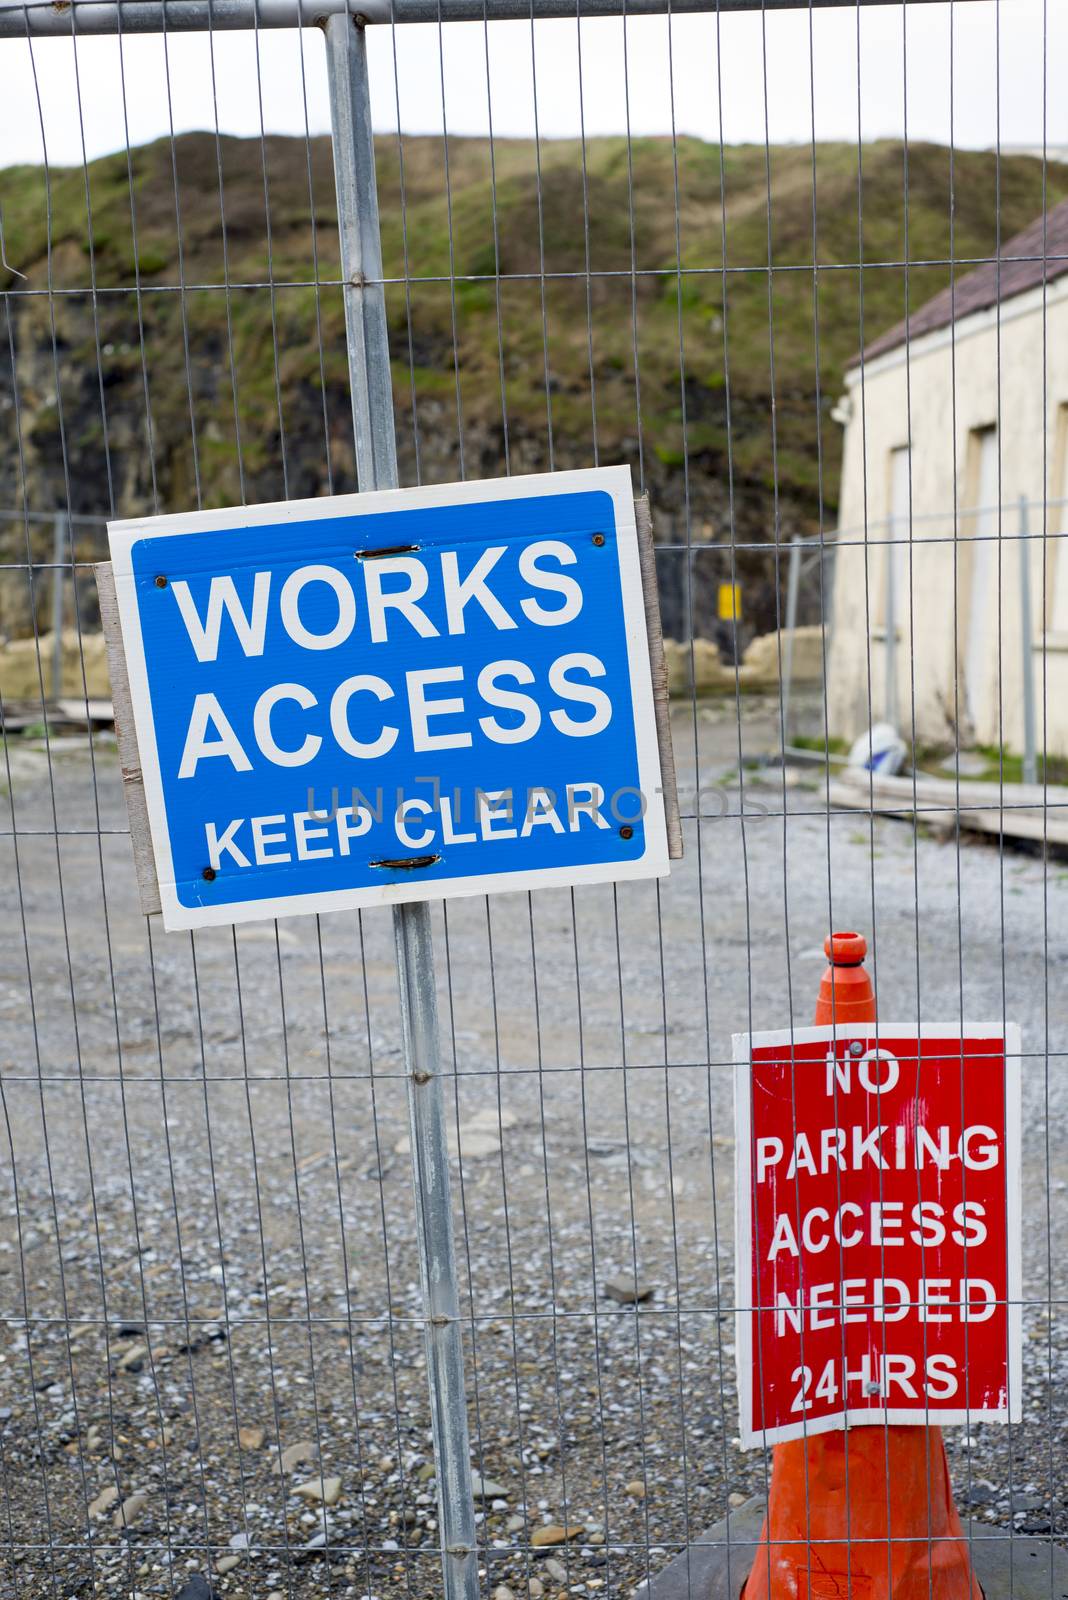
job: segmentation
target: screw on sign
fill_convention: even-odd
[[[509,889],[642,878],[667,872],[668,853],[642,569],[629,469],[616,467],[149,518],[110,525],[116,592],[161,905],[167,929]]]
[[[863,963],[867,945],[858,934],[835,934],[825,944],[831,963],[822,980],[815,1027],[735,1037],[737,1145],[738,1375],[743,1446],[775,1445],[767,1518],[746,1592],[774,1600],[836,1595],[872,1600],[949,1600],[979,1594],[953,1499],[939,1424],[1019,1420],[1021,1351],[1020,1092],[1018,1029],[1010,1026],[875,1025],[875,998]]]

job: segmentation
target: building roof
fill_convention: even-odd
[[[910,341],[950,325],[953,321],[997,305],[1068,273],[1068,200],[1037,218],[1002,247],[999,257],[976,268],[933,297],[917,310],[864,349],[864,360],[870,360]]]

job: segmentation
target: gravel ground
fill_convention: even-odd
[[[167,936],[139,915],[113,747],[76,739],[47,754],[12,742],[4,807],[0,1089],[0,1594],[19,1596],[421,1597],[440,1593],[436,1512],[390,921],[384,913]],[[947,1436],[960,1505],[1002,1526],[1059,1534],[1068,1518],[1068,1345],[1064,1269],[1068,868],[1029,854],[824,810],[817,780],[746,771],[741,818],[738,763],[775,747],[772,707],[747,699],[740,749],[733,703],[710,703],[675,718],[688,852],[665,883],[457,902],[438,921],[438,974],[456,1155],[452,1165],[474,1461],[486,1483],[478,1534],[486,1594],[624,1596],[739,1496],[764,1485],[765,1458],[737,1449],[733,1368],[731,1031],[810,1021],[829,923],[869,933],[883,1017],[948,1021],[1006,1015],[1022,1023],[1025,1053],[1025,1423]],[[605,1291],[630,1273],[649,1297],[634,1305]],[[536,1529],[565,1526],[566,1543],[531,1546]]]

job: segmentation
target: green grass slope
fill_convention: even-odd
[[[951,249],[959,271],[996,248],[998,197],[1003,241],[1039,213],[1044,193],[1040,160],[961,151],[895,144],[720,148],[691,138],[550,142],[409,138],[379,142],[379,188],[398,435],[405,482],[628,460],[652,492],[661,538],[707,541],[755,541],[834,524],[841,433],[829,415],[854,352],[949,281]],[[237,140],[196,133],[67,170],[16,168],[0,173],[7,259],[26,279],[0,274],[7,314],[0,504],[131,512],[354,488],[335,199],[328,140]],[[778,575],[765,553],[741,556],[751,620],[773,622]],[[702,596],[727,567],[711,550],[694,575]],[[1068,167],[1048,167],[1048,204],[1068,196]]]

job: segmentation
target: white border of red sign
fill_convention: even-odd
[[[752,1333],[751,1096],[751,1060],[753,1048],[872,1037],[969,1038],[1001,1038],[1005,1048],[1006,1207],[1009,1365],[1008,1405],[1000,1410],[964,1409],[931,1413],[930,1425],[960,1425],[978,1422],[1018,1424],[1022,1419],[1022,1275],[1021,1038],[1019,1026],[1012,1023],[969,1024],[894,1024],[871,1022],[852,1026],[812,1026],[733,1035],[735,1139],[735,1339],[741,1446],[749,1449],[862,1425],[922,1425],[925,1417],[914,1408],[846,1409],[835,1415],[767,1429],[754,1429],[752,1411]]]

